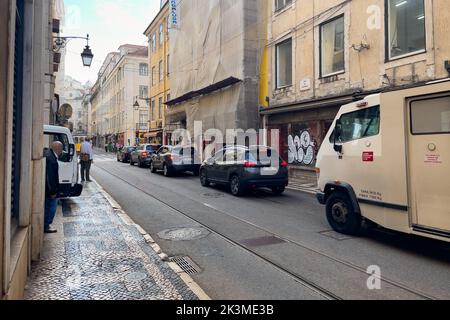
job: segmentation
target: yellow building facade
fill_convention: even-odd
[[[150,143],[167,144],[166,120],[165,118],[166,112],[166,107],[165,103],[170,100],[170,92],[169,39],[169,26],[168,22],[169,10],[169,3],[167,0],[162,6],[159,12],[144,33],[148,37],[149,41],[148,55],[149,59],[149,113],[149,132],[146,137]]]

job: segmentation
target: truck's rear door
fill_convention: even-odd
[[[408,157],[410,180],[410,202],[415,230],[450,237],[450,108],[450,93],[412,99],[408,100],[409,134],[409,153]]]

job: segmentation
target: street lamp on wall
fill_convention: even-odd
[[[54,40],[53,50],[56,54],[57,53],[63,48],[65,48],[68,42],[73,39],[82,39],[87,41],[87,45],[86,46],[81,54],[83,65],[83,66],[88,67],[90,67],[92,63],[94,55],[93,54],[89,45],[89,35],[88,33],[87,37],[75,37],[71,36],[67,37],[55,37]]]

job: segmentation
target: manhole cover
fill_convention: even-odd
[[[222,193],[216,193],[213,192],[209,193],[204,193],[203,195],[204,197],[213,198],[219,198],[224,197],[224,194]]]
[[[200,267],[195,264],[189,257],[183,256],[181,257],[173,257],[169,259],[170,261],[175,263],[185,272],[190,275],[197,274],[201,272],[201,271]]]
[[[184,241],[197,240],[205,237],[209,235],[210,232],[203,228],[183,228],[179,229],[171,229],[163,231],[157,234],[162,239],[173,241]]]
[[[141,281],[147,278],[147,275],[145,273],[139,272],[135,272],[131,273],[126,276],[126,280],[129,281]]]

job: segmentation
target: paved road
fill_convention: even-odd
[[[142,169],[117,162],[113,155],[99,154],[93,167],[93,176],[115,199],[133,219],[151,234],[169,256],[189,256],[202,270],[193,277],[212,299],[450,299],[450,248],[448,244],[382,230],[366,231],[361,237],[355,238],[342,236],[331,231],[324,214],[324,208],[316,203],[314,196],[294,191],[287,191],[284,196],[277,197],[263,191],[254,193],[244,198],[235,198],[224,188],[202,188],[197,177],[186,175],[170,178]],[[379,266],[382,278],[381,290],[368,290],[368,266]],[[189,232],[195,239],[182,241],[165,240],[164,231],[172,230],[165,235],[184,235],[175,229],[192,228]]]

